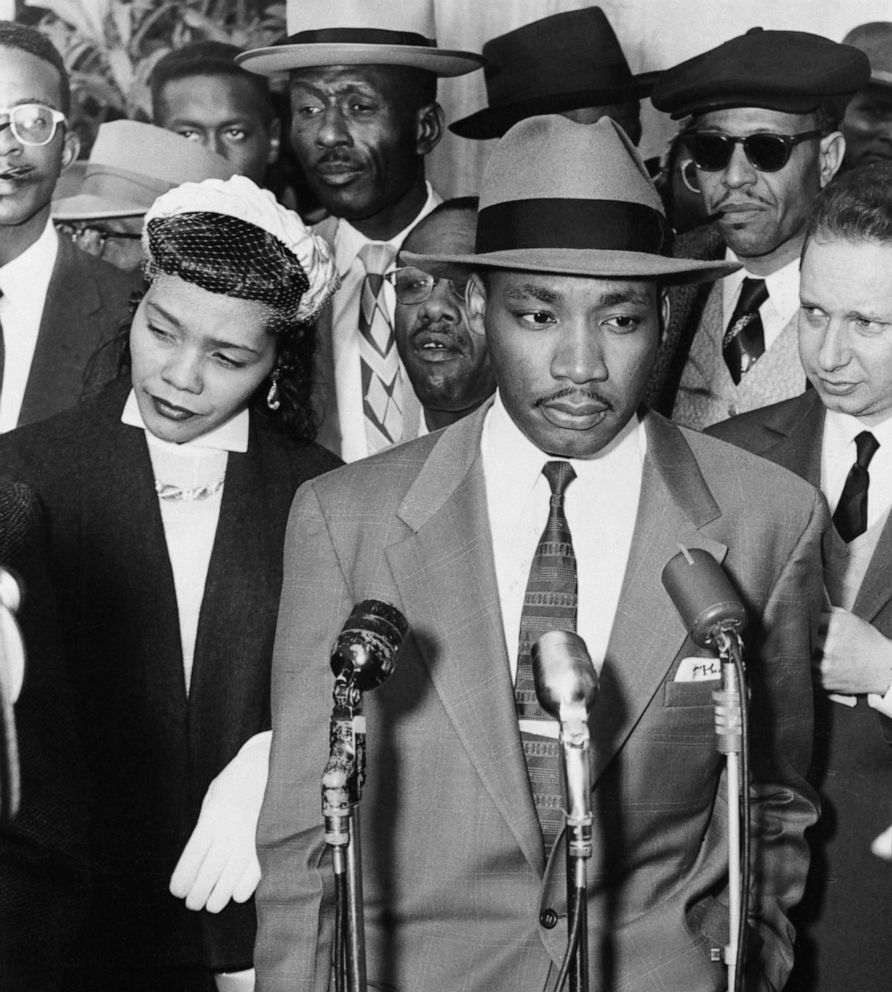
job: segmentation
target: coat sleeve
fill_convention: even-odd
[[[331,965],[333,887],[330,857],[324,846],[321,810],[321,775],[329,754],[326,714],[331,711],[333,678],[329,665],[330,649],[353,604],[314,487],[310,483],[299,491],[291,512],[285,542],[284,576],[272,671],[273,737],[269,778],[258,830],[258,853],[263,876],[257,893],[258,931],[255,959],[258,992],[323,992],[328,989]]]

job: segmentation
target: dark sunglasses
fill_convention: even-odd
[[[736,144],[741,144],[751,165],[761,172],[777,172],[784,168],[789,161],[793,148],[801,142],[822,137],[823,131],[814,130],[794,135],[785,135],[768,132],[758,132],[743,137],[703,131],[690,131],[683,134],[683,141],[698,169],[713,172],[724,170],[729,164]]]
[[[385,278],[393,285],[398,303],[405,305],[417,305],[427,300],[438,283],[445,281],[453,297],[460,303],[464,303],[469,274],[462,276],[454,275],[448,278],[433,275],[413,267],[401,267],[386,274]]]

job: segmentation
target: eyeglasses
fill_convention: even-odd
[[[5,123],[0,124],[0,131],[9,126],[15,139],[23,145],[32,146],[43,146],[51,142],[56,132],[58,125],[66,122],[66,116],[62,112],[43,105],[35,104],[22,104],[7,108],[0,108],[0,116],[7,118]]]
[[[785,135],[768,132],[757,132],[744,137],[712,132],[696,131],[684,132],[682,138],[698,169],[710,172],[721,171],[729,165],[736,144],[741,144],[751,165],[761,172],[777,172],[784,168],[788,162],[795,146],[805,141],[822,137],[823,131],[814,130],[794,135]]]
[[[64,222],[57,222],[56,227],[59,232],[68,236],[82,250],[96,257],[102,257],[109,239],[131,240],[141,240],[141,233],[112,231],[104,227]]]
[[[426,301],[431,295],[435,286],[441,282],[446,282],[453,297],[460,303],[464,303],[466,298],[466,288],[470,278],[469,274],[455,278],[438,277],[414,267],[400,267],[384,275],[394,288],[398,303],[405,305],[417,305]]]

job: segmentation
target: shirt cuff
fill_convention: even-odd
[[[892,718],[892,685],[884,695],[876,694],[868,694],[867,698],[869,705],[887,717]]]

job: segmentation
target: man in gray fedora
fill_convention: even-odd
[[[696,646],[661,583],[661,572],[680,547],[702,549],[720,562],[752,614],[747,642],[752,700],[751,809],[754,860],[749,909],[753,970],[759,989],[780,989],[790,968],[792,936],[786,914],[801,894],[809,858],[803,832],[817,817],[814,794],[804,779],[811,747],[810,660],[820,603],[820,542],[828,520],[820,494],[793,475],[649,412],[641,404],[666,316],[665,286],[723,275],[726,264],[666,257],[667,226],[661,202],[626,134],[608,118],[590,126],[551,116],[522,120],[496,146],[483,180],[474,253],[405,258],[407,264],[469,265],[468,309],[473,326],[486,335],[498,388],[493,401],[441,431],[340,469],[302,488],[291,511],[273,673],[273,747],[258,844],[262,870],[256,962],[260,992],[327,991],[332,961],[333,877],[318,803],[333,689],[328,651],[356,602],[372,597],[401,609],[411,627],[390,679],[365,698],[369,774],[362,801],[366,947],[370,988],[482,992],[552,992],[565,946],[567,906],[556,723],[544,718],[531,685],[530,651],[536,630],[573,629],[582,637],[601,680],[591,714],[593,853],[588,872],[588,936],[592,992],[717,992],[728,987],[720,950],[728,940],[728,826],[711,699],[720,677],[711,651]]]

